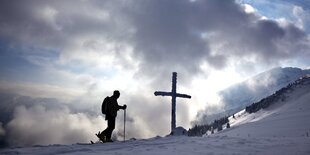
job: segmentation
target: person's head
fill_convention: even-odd
[[[113,93],[113,97],[117,98],[115,99],[119,98],[120,94],[121,93],[117,90],[116,89]]]

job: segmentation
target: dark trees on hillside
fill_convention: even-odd
[[[196,125],[192,128],[190,128],[188,132],[188,136],[200,136],[204,135],[207,131],[211,131],[212,135],[214,133],[214,129],[218,129],[216,130],[220,131],[222,130],[222,126],[227,123],[229,122],[228,117],[223,117],[223,118],[216,120],[212,123],[210,124],[200,125]]]
[[[285,101],[287,97],[284,95],[288,92],[292,91],[293,87],[297,87],[295,86],[302,84],[300,85],[306,84],[310,81],[310,77],[304,77],[300,79],[275,92],[275,93],[270,96],[267,97],[263,99],[258,102],[254,103],[249,106],[246,107],[246,112],[251,113],[253,113],[259,111],[260,109],[264,109],[277,102],[280,101],[284,102]]]
[[[226,128],[230,128],[230,126],[229,121],[228,123],[227,121]]]

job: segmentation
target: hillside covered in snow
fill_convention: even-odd
[[[308,76],[300,79],[289,85],[283,88],[271,95],[265,98],[260,101],[249,106],[244,110],[236,114],[235,113],[235,118],[231,117],[229,118],[232,128],[223,131],[221,134],[230,136],[253,137],[310,137],[310,125],[309,121],[310,115],[310,77]]]
[[[196,154],[310,154],[310,125],[309,121],[310,115],[310,77],[306,77],[296,81],[291,85],[289,85],[289,89],[285,89],[278,93],[281,98],[271,100],[267,107],[260,108],[250,113],[245,110],[241,111],[228,118],[231,127],[218,132],[200,137],[177,136],[157,137],[149,139],[131,140],[124,142],[118,142],[92,145],[84,144],[60,145],[38,146],[19,148],[8,148],[0,150],[0,154],[52,154],[131,154],[135,155],[142,154]]]

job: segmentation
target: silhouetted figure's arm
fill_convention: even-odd
[[[118,105],[118,109],[123,109],[124,111],[127,107],[127,106],[125,103],[123,106]]]

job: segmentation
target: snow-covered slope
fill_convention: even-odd
[[[0,150],[0,154],[27,154],[31,155],[42,154],[65,154],[69,155],[82,154],[122,154],[126,155],[155,154],[184,155],[191,154],[282,154],[310,154],[310,125],[309,121],[310,117],[310,76],[304,82],[294,85],[291,90],[285,92],[286,99],[277,101],[267,108],[259,110],[258,112],[249,114],[244,111],[235,114],[235,118],[229,118],[231,126],[232,127],[208,136],[200,137],[175,136],[163,137],[158,137],[142,140],[131,140],[124,142],[118,142],[102,144],[87,145],[81,144],[63,145],[38,146],[22,148],[13,148]]]
[[[232,128],[226,130],[222,132],[222,134],[231,136],[254,137],[310,137],[310,125],[309,121],[310,117],[310,76],[301,80],[297,80],[290,88],[283,92],[278,94],[284,97],[270,104],[269,108],[262,109],[254,113],[249,114],[244,110],[236,114],[235,113],[235,118],[230,117],[229,119]]]

